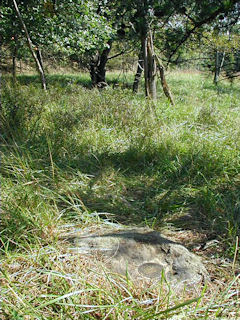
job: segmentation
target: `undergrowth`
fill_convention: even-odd
[[[1,143],[1,184],[2,188],[1,229],[1,250],[3,257],[0,267],[2,274],[1,280],[5,295],[2,299],[2,319],[157,319],[174,317],[172,312],[181,314],[183,319],[194,319],[215,317],[229,310],[225,301],[239,278],[237,278],[224,289],[226,294],[213,297],[206,308],[206,294],[201,291],[183,293],[184,303],[170,290],[162,294],[161,284],[153,284],[145,291],[134,287],[130,280],[104,274],[94,278],[92,273],[83,271],[84,260],[76,274],[76,266],[82,263],[76,261],[76,257],[60,258],[65,255],[58,246],[58,239],[61,232],[61,226],[71,223],[85,228],[111,221],[128,225],[149,226],[157,230],[170,225],[177,229],[190,229],[208,234],[209,239],[216,238],[221,241],[222,250],[219,254],[232,259],[236,251],[236,238],[239,234],[240,214],[240,147],[239,84],[222,83],[217,88],[201,75],[176,72],[168,76],[177,105],[172,107],[160,92],[157,103],[145,100],[142,92],[134,96],[128,87],[129,77],[123,84],[117,75],[112,75],[109,81],[111,85],[102,91],[90,89],[87,76],[49,76],[49,89],[46,93],[41,90],[34,76],[19,77],[19,82],[14,88],[6,78],[2,88]]]

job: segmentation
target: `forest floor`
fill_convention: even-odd
[[[175,319],[240,319],[240,279],[238,249],[240,208],[240,83],[220,82],[218,86],[214,86],[211,79],[200,73],[178,71],[170,73],[168,77],[177,105],[172,108],[159,89],[158,101],[154,103],[145,99],[142,88],[139,94],[133,95],[131,91],[132,75],[111,73],[108,80],[110,86],[102,90],[90,89],[90,80],[87,74],[62,75],[58,74],[48,76],[49,89],[46,93],[41,90],[36,75],[23,75],[18,77],[18,82],[14,87],[8,77],[4,78],[2,91],[1,142],[1,184],[2,188],[1,227],[1,253],[0,270],[1,300],[0,319]],[[166,281],[152,281],[135,284],[129,278],[113,274],[103,268],[96,270],[99,260],[69,252],[60,237],[73,228],[80,228],[84,233],[109,228],[117,223],[130,227],[140,226],[154,229],[172,237],[203,258],[210,275],[210,282],[176,292]]]

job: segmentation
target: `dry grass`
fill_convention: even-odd
[[[177,291],[164,281],[143,280],[135,282],[126,277],[113,274],[105,268],[101,257],[82,255],[69,251],[65,243],[60,242],[54,246],[41,247],[28,250],[24,253],[6,256],[4,262],[1,263],[1,276],[0,280],[2,289],[1,308],[1,319],[131,319],[238,319],[240,304],[239,294],[240,274],[234,275],[231,268],[231,263],[225,260],[211,259],[202,252],[203,259],[207,262],[211,280],[204,286],[200,284]],[[83,233],[89,232],[93,227],[85,229]],[[180,238],[184,240],[183,232]],[[184,237],[190,237],[187,232]]]

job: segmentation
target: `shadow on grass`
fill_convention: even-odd
[[[211,234],[227,232],[227,227],[234,224],[236,212],[236,208],[240,194],[239,182],[229,183],[219,183],[219,177],[224,176],[224,166],[221,156],[212,158],[211,153],[203,149],[190,153],[182,154],[173,146],[163,146],[156,149],[150,149],[140,150],[136,147],[132,147],[121,153],[102,152],[89,154],[87,146],[81,146],[78,154],[63,157],[58,150],[52,151],[53,161],[60,172],[67,176],[73,176],[78,171],[90,177],[87,186],[79,186],[70,191],[71,198],[77,203],[79,199],[90,212],[110,213],[114,221],[130,225],[147,225],[151,227],[158,227],[167,222],[178,228],[190,229]],[[39,148],[35,144],[27,147],[29,149]],[[64,193],[60,196],[67,199],[69,194]],[[49,154],[42,149],[41,154]],[[40,157],[37,151],[36,160]],[[62,202],[62,209],[66,209]],[[108,213],[104,217],[109,218]]]
[[[94,176],[89,185],[89,189],[82,192],[77,192],[85,204],[91,211],[106,212],[113,214],[115,220],[125,224],[138,224],[159,225],[167,221],[176,227],[181,227],[200,231],[207,230],[211,233],[216,233],[223,229],[222,223],[226,223],[227,218],[233,219],[233,209],[240,195],[240,191],[236,186],[229,191],[227,187],[225,191],[219,186],[206,182],[219,177],[222,170],[217,161],[213,164],[213,159],[206,154],[197,153],[193,155],[187,154],[182,158],[180,167],[176,168],[176,155],[172,151],[163,148],[152,152],[146,151],[140,152],[133,148],[123,153],[107,154],[98,154],[93,157],[79,159],[79,164],[72,164],[72,168],[81,167],[81,171]],[[108,183],[119,184],[115,190],[107,185],[101,193],[96,192],[109,168],[111,172],[116,172],[118,177],[110,179]],[[223,219],[224,212],[228,215]],[[86,168],[93,168],[89,172]]]
[[[73,84],[79,85],[88,89],[92,88],[91,80],[87,73],[86,74],[72,75],[62,75],[58,74],[48,75],[46,76],[47,84],[49,87],[56,86],[63,88],[65,88]],[[119,86],[124,89],[131,89],[132,87],[132,81],[127,79],[112,77],[111,74],[108,78],[107,76],[107,81],[108,85],[114,87],[112,88],[119,87]],[[33,84],[36,85],[40,85],[40,80],[38,75],[19,75],[17,78],[20,84],[25,85]]]
[[[47,75],[46,77],[47,85],[50,86],[58,86],[64,88],[70,85],[75,84],[80,85],[86,88],[91,88],[91,80],[85,75],[80,75],[82,74],[76,75],[60,75],[54,74],[56,75]],[[39,84],[40,86],[40,80],[38,75],[21,75],[19,76],[18,77],[18,81],[23,85],[35,84]]]
[[[88,146],[78,146],[79,153],[63,155],[57,147],[52,150],[52,160],[49,159],[49,152],[47,144],[42,140],[42,150],[38,142],[33,140],[18,142],[18,155],[22,160],[31,158],[31,171],[28,173],[31,181],[41,181],[36,187],[38,191],[42,188],[47,188],[51,190],[50,194],[55,194],[54,206],[58,207],[59,212],[63,212],[62,218],[69,221],[81,217],[81,210],[74,211],[75,206],[91,214],[101,213],[101,217],[127,225],[149,226],[155,230],[168,223],[177,228],[188,229],[198,232],[204,233],[209,237],[227,234],[231,228],[233,239],[237,232],[239,220],[240,179],[229,182],[219,183],[219,177],[224,175],[221,158],[212,158],[210,153],[200,149],[193,154],[189,153],[182,155],[173,145],[167,147],[163,146],[155,149],[149,148],[141,151],[136,147],[132,147],[121,153],[100,152],[92,154],[88,152]],[[2,169],[2,175],[11,178],[11,171]],[[51,160],[53,161],[55,168],[53,177]],[[17,180],[13,171],[13,181]],[[81,175],[88,178],[82,180]],[[13,152],[9,148],[6,152]],[[31,185],[34,193],[35,187]],[[44,198],[44,202],[49,200]]]
[[[224,182],[224,165],[222,155],[211,157],[211,151],[202,149],[183,154],[173,144],[166,146],[162,145],[156,148],[148,145],[143,149],[138,146],[133,146],[124,152],[97,152],[93,154],[89,152],[89,146],[75,144],[71,146],[65,145],[64,155],[62,154],[64,137],[65,132],[60,130],[56,127],[52,135],[52,146],[51,155],[53,162],[56,166],[55,180],[48,184],[63,198],[68,199],[69,195],[76,201],[80,200],[90,212],[106,212],[112,214],[114,220],[126,224],[147,224],[152,227],[159,226],[167,220],[175,226],[199,230],[205,229],[211,232],[222,232],[227,229],[229,223],[233,229],[235,215],[238,214],[237,208],[240,197],[239,182]],[[19,150],[28,152],[28,156],[32,157],[32,163],[39,164],[36,170],[44,172],[45,168],[51,168],[48,140],[45,136],[38,139],[26,137],[27,141],[18,141]],[[58,180],[62,179],[62,175],[69,177],[76,176],[77,171],[87,175],[89,180],[87,185],[72,188],[70,191],[61,191],[56,188]],[[80,76],[53,75],[48,77],[54,86],[57,82],[62,86],[67,86],[70,82],[88,86],[88,79]],[[23,76],[19,80],[26,84],[39,80],[37,76]],[[60,209],[67,209],[59,200]],[[51,170],[46,173],[51,181]],[[219,182],[219,177],[223,177],[223,183]]]

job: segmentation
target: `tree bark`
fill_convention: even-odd
[[[2,110],[2,71],[0,66],[0,113]]]
[[[161,82],[162,87],[165,95],[173,106],[175,105],[173,97],[169,87],[166,80],[165,75],[165,70],[163,65],[160,59],[155,54],[155,59],[159,70]]]
[[[1,61],[2,63],[1,59],[2,55],[1,54],[2,49],[1,48],[1,43],[0,44],[0,112],[2,112],[2,65]],[[1,38],[0,40],[1,41]]]
[[[15,86],[16,82],[16,64],[17,48],[15,44],[12,52],[12,75],[13,83]]]
[[[145,89],[145,95],[151,99],[155,100],[157,98],[156,89],[156,62],[154,56],[155,56],[154,52],[153,41],[152,33],[146,21],[146,26],[145,26],[141,36],[141,43],[143,50],[143,63],[144,67]]]
[[[133,85],[133,92],[136,93],[138,92],[139,84],[141,78],[142,72],[144,68],[143,54],[143,50],[142,45],[141,47],[138,58],[138,64],[137,69],[134,80]]]
[[[2,111],[2,37],[0,34],[0,114]],[[0,127],[3,127],[1,122],[2,118],[0,115]]]
[[[214,84],[217,84],[219,76],[219,52],[220,51],[216,50],[215,57],[215,63],[214,78]]]
[[[42,86],[42,87],[45,91],[47,89],[46,84],[46,80],[45,75],[40,62],[35,51],[34,50],[32,42],[29,34],[25,24],[23,20],[17,4],[16,0],[13,0],[15,10],[20,21],[24,30],[27,41],[28,46],[30,50],[36,64],[37,70],[39,73]]]
[[[19,60],[20,68],[20,75],[22,72],[22,59]]]
[[[215,58],[215,62],[214,79],[214,84],[217,84],[218,83],[220,74],[224,63],[225,57],[225,52],[222,53],[222,57],[220,59],[220,55],[221,53],[217,50],[216,49]]]
[[[149,97],[148,79],[148,67],[147,50],[147,33],[142,34],[141,43],[143,50],[143,58],[144,74],[144,78],[145,92],[145,96],[148,97]]]
[[[145,92],[146,96],[154,100],[157,99],[156,82],[157,67],[158,67],[160,74],[161,83],[164,93],[169,100],[172,105],[175,105],[173,97],[166,80],[165,74],[165,70],[163,65],[159,58],[158,58],[154,52],[153,40],[151,30],[150,30],[146,36],[145,34],[142,38],[144,68],[145,86]]]
[[[36,50],[36,54],[42,69],[45,75],[43,64],[42,54],[40,49],[38,47]]]
[[[151,99],[155,100],[157,99],[157,95],[156,82],[157,69],[154,51],[153,40],[152,33],[150,29],[149,31],[147,40],[147,44],[148,64],[148,79],[149,95]]]
[[[96,56],[91,59],[90,66],[90,74],[93,88],[94,87],[104,88],[107,84],[106,81],[106,65],[108,60],[108,56],[111,50],[112,42],[113,41],[109,42],[108,43],[108,47],[101,52],[103,53],[97,53]]]

